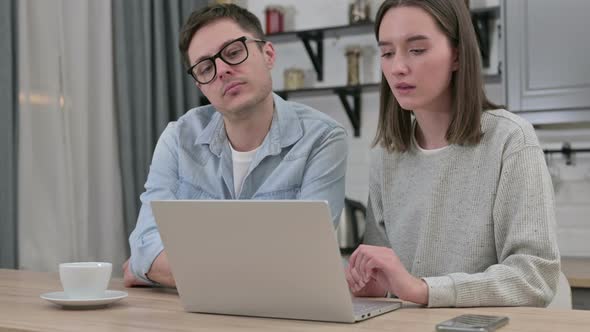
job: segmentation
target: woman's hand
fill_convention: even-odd
[[[365,245],[361,245],[352,255],[349,261],[349,265],[346,271],[346,277],[351,290],[355,296],[384,296],[387,291],[391,292],[401,299],[420,304],[428,304],[428,286],[424,281],[411,275],[405,268],[395,253],[391,248]]]
[[[384,297],[387,293],[387,286],[382,283],[381,284],[377,278],[371,277],[369,281],[365,283],[357,283],[357,280],[361,279],[356,269],[351,269],[350,266],[345,269],[345,275],[350,289],[353,295],[357,297]]]

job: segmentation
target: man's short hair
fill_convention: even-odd
[[[231,19],[243,29],[253,34],[254,38],[262,39],[264,35],[259,19],[254,14],[243,8],[233,4],[215,4],[195,11],[191,14],[180,31],[179,42],[179,48],[185,65],[190,68],[190,60],[188,56],[188,51],[189,45],[195,33],[201,28],[205,26],[221,19]]]

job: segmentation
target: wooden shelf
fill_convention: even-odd
[[[278,43],[295,42],[299,40],[302,42],[316,72],[318,81],[323,81],[324,75],[324,67],[323,63],[324,59],[323,53],[324,47],[324,40],[327,38],[338,38],[342,36],[347,36],[367,34],[374,30],[374,26],[372,22],[350,25],[328,27],[313,29],[286,32],[266,35],[265,39],[274,43]]]
[[[380,87],[380,83],[368,83],[357,85],[348,85],[321,87],[317,87],[289,90],[274,90],[275,93],[286,99],[294,97],[304,97],[325,96],[329,94],[334,94],[339,98],[350,121],[354,132],[354,137],[360,137],[361,117],[362,111],[361,96],[363,92],[378,92]],[[485,82],[492,82],[498,80],[498,75],[485,75]],[[210,103],[204,96],[200,96],[200,105],[205,105]]]
[[[319,87],[298,89],[294,90],[279,90],[275,92],[284,98],[295,97],[323,96],[327,94],[334,93],[338,91],[352,92],[357,91],[377,91],[381,83],[369,83],[371,84],[366,84],[347,86],[348,85],[339,86]]]
[[[317,74],[317,80],[321,82],[324,78],[324,39],[329,38],[339,38],[343,36],[349,36],[374,34],[374,22],[368,22],[359,24],[335,26],[270,34],[265,36],[265,40],[275,43],[288,43],[301,41],[308,55]],[[337,86],[274,91],[285,99],[292,97],[317,96],[333,93],[338,96],[345,110],[353,128],[355,137],[360,136],[361,107],[361,95],[363,91],[378,91],[380,83],[374,83],[354,86]],[[482,45],[481,52],[484,59],[489,58],[489,43],[486,38],[488,32],[487,25],[488,19],[500,16],[500,6],[471,9],[472,17],[478,36],[478,42]],[[486,83],[501,81],[501,75],[485,76]],[[477,29],[477,22],[483,29]]]
[[[379,83],[372,83],[370,84],[325,87],[313,88],[309,88],[293,90],[288,90],[274,91],[285,99],[294,96],[320,96],[332,93],[336,94],[340,100],[353,128],[354,137],[360,137],[361,117],[362,110],[361,97],[362,91],[377,91],[380,85]]]
[[[500,15],[500,6],[492,6],[490,7],[483,7],[471,8],[470,11],[472,15],[483,15],[481,14],[496,16],[496,17]]]
[[[343,36],[349,36],[373,33],[374,29],[374,25],[372,22],[366,23],[351,25],[335,26],[315,29],[311,29],[295,31],[291,31],[273,34],[269,34],[265,36],[265,40],[275,43],[280,43],[295,42],[300,40],[302,35],[316,36],[323,35],[324,38],[339,38]]]

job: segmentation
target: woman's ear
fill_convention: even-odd
[[[459,59],[458,55],[459,53],[457,48],[455,47],[456,48],[452,48],[452,71],[457,71],[459,68]]]
[[[270,42],[266,42],[262,49],[262,51],[266,65],[268,69],[272,69],[274,66],[276,55],[273,44]]]

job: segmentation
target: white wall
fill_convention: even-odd
[[[575,166],[565,166],[565,162],[557,155],[553,156],[554,169],[559,169],[561,181],[556,194],[557,207],[558,239],[563,256],[590,256],[590,221],[588,217],[590,213],[590,155],[579,154]],[[349,130],[350,146],[346,184],[346,193],[347,197],[366,203],[368,192],[369,160],[369,150],[377,125],[379,101],[377,92],[363,93],[362,104],[361,137],[353,137],[351,127],[345,112],[336,95],[328,95],[319,97],[293,98],[290,99],[307,104],[331,116],[344,125]],[[283,0],[279,2],[275,0],[252,0],[247,2],[249,10],[256,14],[264,25],[264,7],[279,4],[295,7],[294,28],[299,30],[348,24],[348,1]],[[347,46],[353,44],[377,47],[373,34],[360,36],[347,37],[326,40],[324,47],[325,77],[324,82],[315,82],[314,87],[341,85],[346,83],[346,63],[344,53]],[[276,90],[283,89],[283,70],[289,67],[298,67],[312,71],[313,67],[300,41],[287,44],[275,44],[277,55],[277,62],[273,72],[273,83]],[[538,134],[545,148],[560,148],[563,141],[570,141],[574,147],[590,147],[590,125],[571,129],[567,127],[552,128],[540,130]],[[501,104],[505,103],[503,84],[488,84],[486,90],[490,99]],[[361,76],[362,83],[377,82],[380,77],[378,54],[375,55],[372,74],[367,77]],[[371,1],[373,17],[377,7],[383,1]],[[492,1],[490,5],[498,5]]]
[[[590,256],[590,153],[574,155],[572,166],[567,166],[563,155],[554,155],[548,158],[549,169],[554,181],[556,204],[556,215],[558,227],[558,242],[563,256]],[[581,124],[565,126],[550,126],[536,130],[544,149],[561,149],[563,142],[570,142],[573,147],[590,148],[590,124]]]

